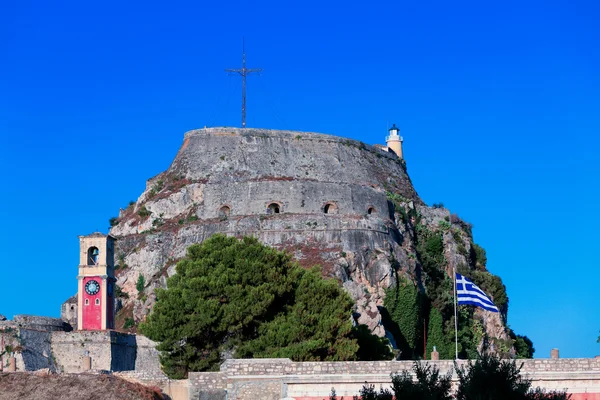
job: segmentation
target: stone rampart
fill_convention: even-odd
[[[59,371],[66,372],[84,372],[84,357],[91,357],[91,369],[96,370],[119,371],[145,371],[149,374],[164,376],[160,371],[158,353],[155,348],[155,344],[145,337],[132,334],[110,331],[103,331],[54,332],[51,339],[52,349]]]
[[[366,382],[378,386],[388,387],[391,381],[390,375],[406,370],[412,373],[413,362],[409,361],[337,362],[307,362],[299,363],[286,359],[256,359],[252,360],[228,360],[222,364],[220,372],[202,373],[189,373],[189,399],[199,399],[209,395],[226,394],[229,400],[261,399],[270,400],[290,399],[301,400],[327,399],[334,387],[338,395],[352,398]],[[548,359],[516,360],[523,364],[522,373],[533,382],[533,387],[538,386],[548,390],[565,390],[573,395],[572,400],[600,400],[600,358],[590,359]],[[442,373],[453,372],[453,381],[457,380],[453,360],[427,361],[437,366]],[[461,361],[458,365],[466,365],[466,361]]]
[[[71,326],[59,319],[46,317],[23,315],[17,315],[11,320],[0,321],[0,353],[4,352],[7,353],[0,357],[0,370],[6,368],[8,358],[11,354],[15,357],[17,370],[26,371],[32,371],[40,369],[47,368],[52,371],[56,370],[50,344],[52,332],[62,332],[71,330]]]
[[[50,332],[57,331],[69,331],[73,328],[60,319],[47,317],[26,315],[15,315],[12,321],[15,324],[20,327],[42,331],[46,331]]]

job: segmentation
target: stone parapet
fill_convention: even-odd
[[[82,372],[84,368],[84,357],[91,357],[92,369],[112,371],[147,371],[154,376],[164,376],[160,370],[158,355],[154,342],[140,335],[119,332],[108,330],[100,331],[52,332],[52,349],[59,371],[66,372]]]
[[[60,319],[47,317],[24,315],[15,315],[12,322],[17,325],[21,327],[43,331],[68,331],[72,329],[70,326]]]
[[[221,372],[189,373],[189,387],[190,399],[200,398],[204,395],[220,393],[227,393],[228,400],[273,399],[285,398],[301,400],[327,399],[333,387],[338,395],[351,397],[357,394],[365,383],[386,387],[391,384],[391,375],[405,371],[412,373],[414,363],[410,361],[329,362],[293,362],[288,359],[238,359],[225,361],[221,366]],[[584,399],[579,395],[584,393],[591,399],[600,396],[600,358],[590,359],[545,359],[517,360],[518,365],[522,363],[522,373],[532,381],[534,387],[538,386],[548,390],[565,390],[573,395],[573,400]],[[450,373],[455,384],[457,380],[454,361],[447,360],[423,362],[438,367],[442,374]],[[468,361],[458,361],[459,366],[468,366]]]

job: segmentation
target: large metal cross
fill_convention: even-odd
[[[246,128],[246,77],[252,73],[258,73],[262,72],[262,68],[256,69],[250,69],[246,68],[246,64],[245,47],[243,41],[242,64],[242,69],[227,69],[224,71],[231,73],[239,73],[242,78],[242,128]]]

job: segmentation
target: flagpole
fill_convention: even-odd
[[[457,361],[458,357],[458,325],[457,320],[457,302],[456,281],[456,274],[455,267],[453,267],[453,281],[454,291],[453,289],[454,297],[454,305],[455,327],[455,358]]]

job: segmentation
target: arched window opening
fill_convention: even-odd
[[[95,305],[100,305],[100,300],[101,299],[97,298],[95,300]]]
[[[99,252],[98,248],[94,247],[91,247],[88,249],[87,256],[88,261],[87,265],[97,265],[98,263]]]
[[[276,203],[272,203],[268,205],[267,210],[267,214],[279,214],[281,211],[280,205]]]
[[[369,207],[367,211],[368,216],[369,215],[376,214],[376,209],[373,207]]]
[[[219,218],[225,219],[229,217],[231,210],[231,209],[229,206],[225,205],[219,209],[218,214]]]
[[[86,306],[89,305],[89,299],[85,299],[85,304]]]
[[[338,209],[336,204],[334,203],[326,203],[323,209],[324,213],[329,214],[337,214]]]

